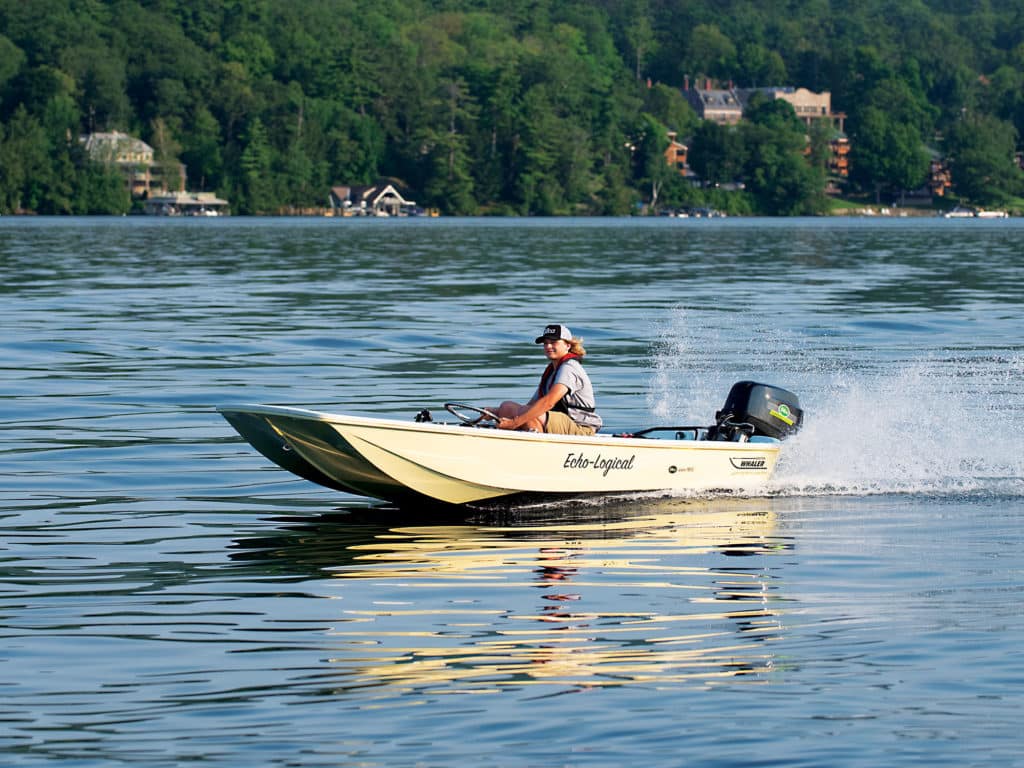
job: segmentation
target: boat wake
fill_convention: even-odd
[[[757,333],[756,338],[739,339],[733,331],[706,330],[681,311],[674,329],[663,334],[657,353],[650,406],[661,419],[698,408],[712,409],[725,381],[748,376],[796,391],[806,412],[802,432],[787,440],[768,492],[776,496],[899,494],[954,496],[1024,496],[1024,356],[1019,351],[993,355],[991,350],[909,350],[888,360],[863,360],[853,350],[794,335]]]
[[[851,494],[904,493],[950,495],[1024,495],[1024,412],[1019,392],[1010,396],[1008,384],[1019,391],[1024,360],[1001,361],[986,371],[975,362],[948,360],[913,361],[884,375],[857,375],[852,381],[834,380],[829,388],[817,393],[809,412],[816,415],[787,447],[772,486],[782,494]]]

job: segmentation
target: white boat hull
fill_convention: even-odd
[[[584,437],[515,432],[450,424],[413,422],[331,414],[295,408],[247,405],[220,408],[221,413],[254,447],[277,464],[311,481],[347,492],[401,503],[427,500],[459,505],[508,505],[543,499],[654,493],[702,493],[725,491],[749,494],[759,492],[769,480],[777,462],[780,444],[777,440],[755,438],[752,442],[729,442],[602,435]]]

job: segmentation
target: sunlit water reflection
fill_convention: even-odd
[[[668,684],[771,671],[769,643],[781,628],[770,558],[786,552],[786,544],[773,536],[773,517],[762,501],[708,505],[665,502],[640,513],[608,507],[552,513],[556,520],[516,519],[514,526],[488,518],[485,525],[406,526],[389,528],[368,541],[349,545],[341,564],[331,526],[348,526],[345,517],[317,523],[311,548],[307,523],[288,536],[244,541],[240,560],[287,558],[289,549],[303,548],[319,568],[337,578],[329,592],[339,599],[337,625],[328,632],[335,646],[340,687],[384,684],[425,691],[480,692],[538,683],[583,687],[640,683]]]

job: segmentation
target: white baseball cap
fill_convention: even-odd
[[[573,337],[571,331],[567,326],[560,324],[548,324],[545,328],[543,334],[536,338],[535,343],[540,344],[547,340],[560,340],[571,341]]]

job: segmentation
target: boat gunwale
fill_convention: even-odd
[[[594,435],[567,435],[481,428],[456,423],[403,421],[395,418],[338,414],[290,406],[279,406],[259,404],[218,405],[218,413],[234,412],[305,419],[324,423],[400,431],[453,435],[463,434],[451,430],[473,430],[463,433],[478,438],[575,445],[606,446],[628,446],[677,450],[751,451],[760,452],[768,451],[779,452],[781,441],[770,438],[754,442],[672,439],[653,437],[636,437],[622,436],[611,433],[598,433]],[[684,428],[666,427],[668,431]]]

